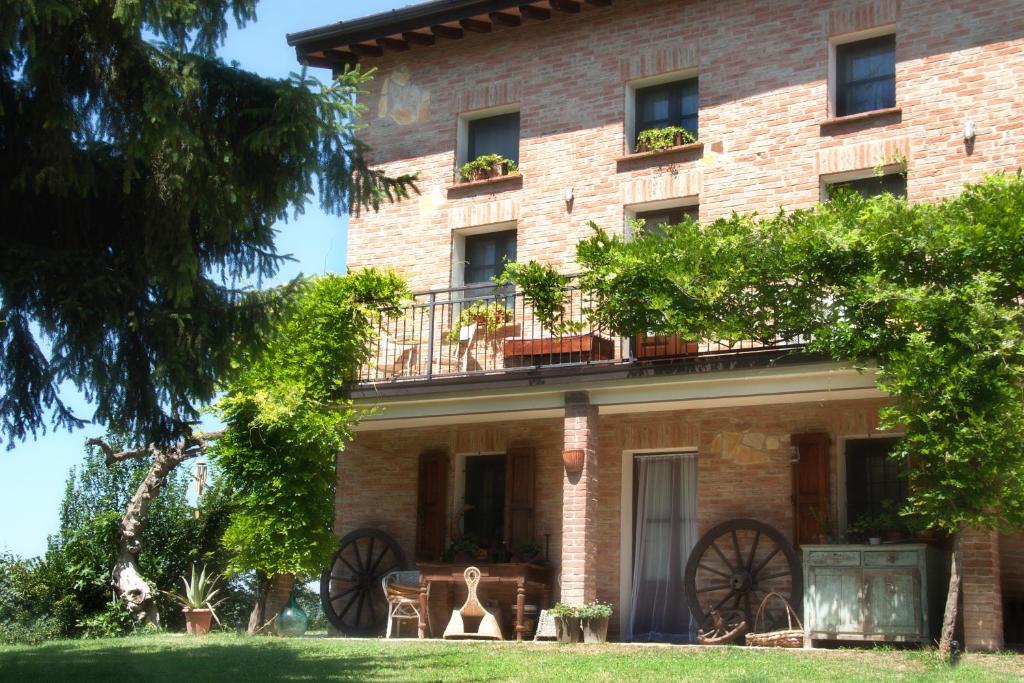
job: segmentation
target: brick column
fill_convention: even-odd
[[[598,441],[597,408],[591,405],[586,392],[566,393],[564,415],[564,450],[584,450],[584,465],[581,473],[568,473],[563,469],[562,554],[561,571],[561,602],[579,605],[596,599],[597,567],[596,524],[597,504],[597,451]]]
[[[1003,620],[998,533],[986,530],[971,529],[962,531],[961,542],[962,546],[962,598],[965,647],[973,651],[999,650],[1003,648]]]

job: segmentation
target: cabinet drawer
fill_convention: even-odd
[[[864,565],[871,567],[885,567],[889,566],[910,567],[915,567],[919,565],[921,558],[917,552],[909,551],[864,551]]]
[[[855,551],[810,551],[807,558],[807,563],[813,566],[851,566],[855,567],[861,565],[860,553]]]

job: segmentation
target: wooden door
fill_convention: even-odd
[[[446,514],[448,482],[448,453],[441,451],[430,451],[422,454],[419,459],[418,478],[416,550],[416,560],[435,561],[440,559],[445,547],[447,536]]]
[[[515,552],[527,544],[537,543],[534,534],[535,478],[535,449],[531,447],[512,447],[508,449],[506,461],[507,471],[505,483],[507,490],[507,525],[508,531],[507,544],[510,551]]]
[[[798,546],[807,543],[815,543],[821,541],[819,535],[831,533],[833,529],[822,528],[822,522],[831,518],[829,503],[829,454],[830,436],[824,433],[792,435],[791,442],[798,450],[798,461],[793,464],[794,540]]]

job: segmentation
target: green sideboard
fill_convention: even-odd
[[[942,603],[945,586],[943,580],[943,553],[925,543],[883,545],[802,545],[804,585],[805,645],[810,646],[816,640],[848,640],[894,642],[930,642],[936,635],[942,612]]]

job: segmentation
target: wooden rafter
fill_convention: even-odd
[[[442,25],[437,25],[430,28],[431,32],[437,37],[455,40],[460,39],[464,37],[464,33],[463,29]]]
[[[489,22],[476,19],[467,19],[469,18],[459,20],[459,24],[467,31],[478,33],[489,33],[492,29],[492,24]]]
[[[581,12],[581,3],[576,0],[549,0],[549,3],[552,9],[566,13],[570,13],[575,14]]]
[[[436,37],[431,34],[416,32],[406,32],[402,34],[404,40],[410,44],[425,46],[430,46],[434,45],[436,41]]]
[[[357,43],[349,46],[349,49],[355,54],[362,57],[381,57],[383,54],[383,49],[376,45],[369,45],[361,43]]]
[[[387,37],[383,37],[376,40],[379,47],[394,51],[408,51],[410,48],[409,43],[403,40]]]
[[[489,15],[491,20],[495,25],[507,27],[517,27],[521,25],[521,18],[519,15],[501,12],[494,12]]]
[[[535,20],[546,20],[551,18],[551,12],[549,9],[532,5],[522,5],[519,9],[522,17]]]

